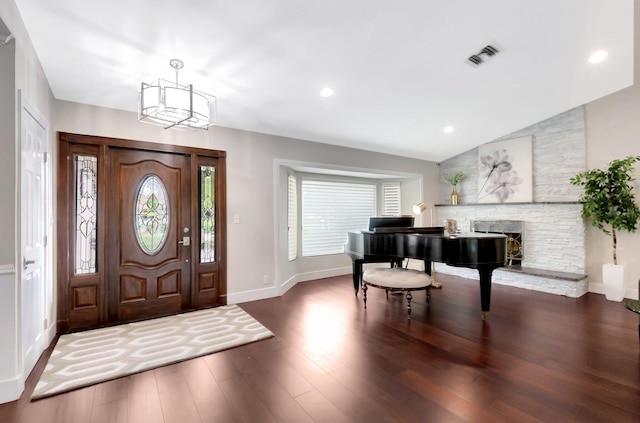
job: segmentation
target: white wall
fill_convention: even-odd
[[[629,155],[640,156],[640,1],[635,0],[634,44],[635,48],[634,75],[635,85],[590,103],[586,107],[585,117],[586,123],[586,169],[606,168],[611,160],[624,158]],[[640,264],[640,232],[631,233],[623,232],[618,234],[617,245],[618,264],[625,265],[625,297],[638,299],[639,294]],[[612,239],[596,228],[588,225],[587,232],[588,269],[591,291],[603,293],[601,268],[604,263],[612,263]],[[640,204],[640,165],[636,164],[634,175],[636,179],[635,184],[636,203]]]
[[[623,158],[630,155],[640,155],[640,85],[634,86],[589,104],[586,110],[587,138],[587,168],[606,168],[611,160]],[[625,266],[625,297],[637,299],[640,274],[640,233],[617,232],[617,263]],[[588,269],[591,291],[603,293],[601,264],[612,263],[612,238],[596,228],[588,225],[587,232]],[[640,178],[640,165],[636,164],[634,175],[636,177],[635,186],[636,201],[640,204],[640,184],[636,178]]]
[[[19,290],[21,274],[20,258],[19,203],[19,161],[18,152],[19,132],[17,90],[21,90],[23,96],[50,122],[53,98],[40,64],[16,6],[12,0],[0,2],[0,17],[16,39],[0,49],[0,110],[0,143],[3,153],[0,157],[0,175],[2,180],[0,194],[0,216],[2,223],[1,235],[4,242],[0,246],[0,317],[2,321],[0,337],[2,345],[0,349],[0,403],[18,398],[23,389],[25,379],[31,369],[22,369],[21,344],[21,325],[18,317],[21,313],[21,294]],[[46,311],[50,324],[55,325],[55,296]],[[43,290],[53,290],[53,280],[47,279]],[[46,150],[51,151],[51,136]],[[56,269],[48,269],[50,274]]]
[[[281,220],[286,218],[286,207],[282,203],[282,195],[276,195],[286,188],[285,180],[278,168],[279,163],[294,162],[309,163],[342,169],[375,170],[379,172],[418,175],[424,179],[424,192],[415,194],[406,201],[437,197],[437,167],[435,163],[400,157],[219,127],[211,127],[209,131],[189,132],[169,130],[139,122],[135,113],[58,101],[55,109],[54,130],[61,131],[222,150],[227,151],[227,186],[228,282],[229,302],[239,302],[279,295],[282,285],[288,282],[352,271],[350,259],[344,254],[303,259],[293,264],[287,264],[285,224]],[[403,213],[411,213],[411,204],[403,202]],[[233,217],[240,214],[240,224],[233,224]],[[266,287],[262,281],[265,274],[270,282]],[[422,185],[414,182],[411,189],[419,189]]]

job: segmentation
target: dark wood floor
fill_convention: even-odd
[[[300,283],[283,296],[240,305],[275,333],[275,338],[33,402],[28,400],[44,364],[40,362],[28,381],[26,391],[20,400],[0,406],[0,421],[38,423],[107,422],[162,423],[219,422],[529,422],[640,422],[640,363],[637,316],[625,309],[623,303],[607,302],[602,295],[591,294],[574,299],[497,285],[493,287],[492,312],[487,322],[480,319],[478,282],[439,275],[444,288],[433,291],[431,305],[427,307],[422,293],[415,294],[412,318],[408,323],[403,298],[395,295],[385,302],[383,290],[369,289],[368,310],[364,311],[361,296],[355,298],[349,276]]]

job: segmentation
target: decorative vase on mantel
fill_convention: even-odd
[[[457,184],[463,181],[467,177],[461,172],[457,172],[454,176],[450,176],[446,174],[442,175],[443,179],[448,182],[452,185],[452,190],[450,198],[451,198],[451,205],[459,205],[459,199],[457,189]]]
[[[456,189],[456,185],[453,185],[451,196],[451,205],[458,205],[458,193]]]

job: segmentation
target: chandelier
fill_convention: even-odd
[[[161,79],[150,84],[142,82],[139,98],[139,120],[144,122],[161,125],[166,129],[174,127],[179,128],[185,128],[206,129],[215,124],[216,116],[216,97],[194,90],[192,85],[179,85],[178,80],[178,71],[184,67],[184,63],[177,59],[172,59],[169,63],[176,73],[175,83]]]

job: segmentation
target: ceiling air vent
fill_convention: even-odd
[[[484,55],[488,57],[491,57],[495,55],[499,52],[496,48],[490,45],[486,45],[479,53],[470,56],[467,60],[475,65],[479,65],[484,62],[485,59],[482,56]]]

